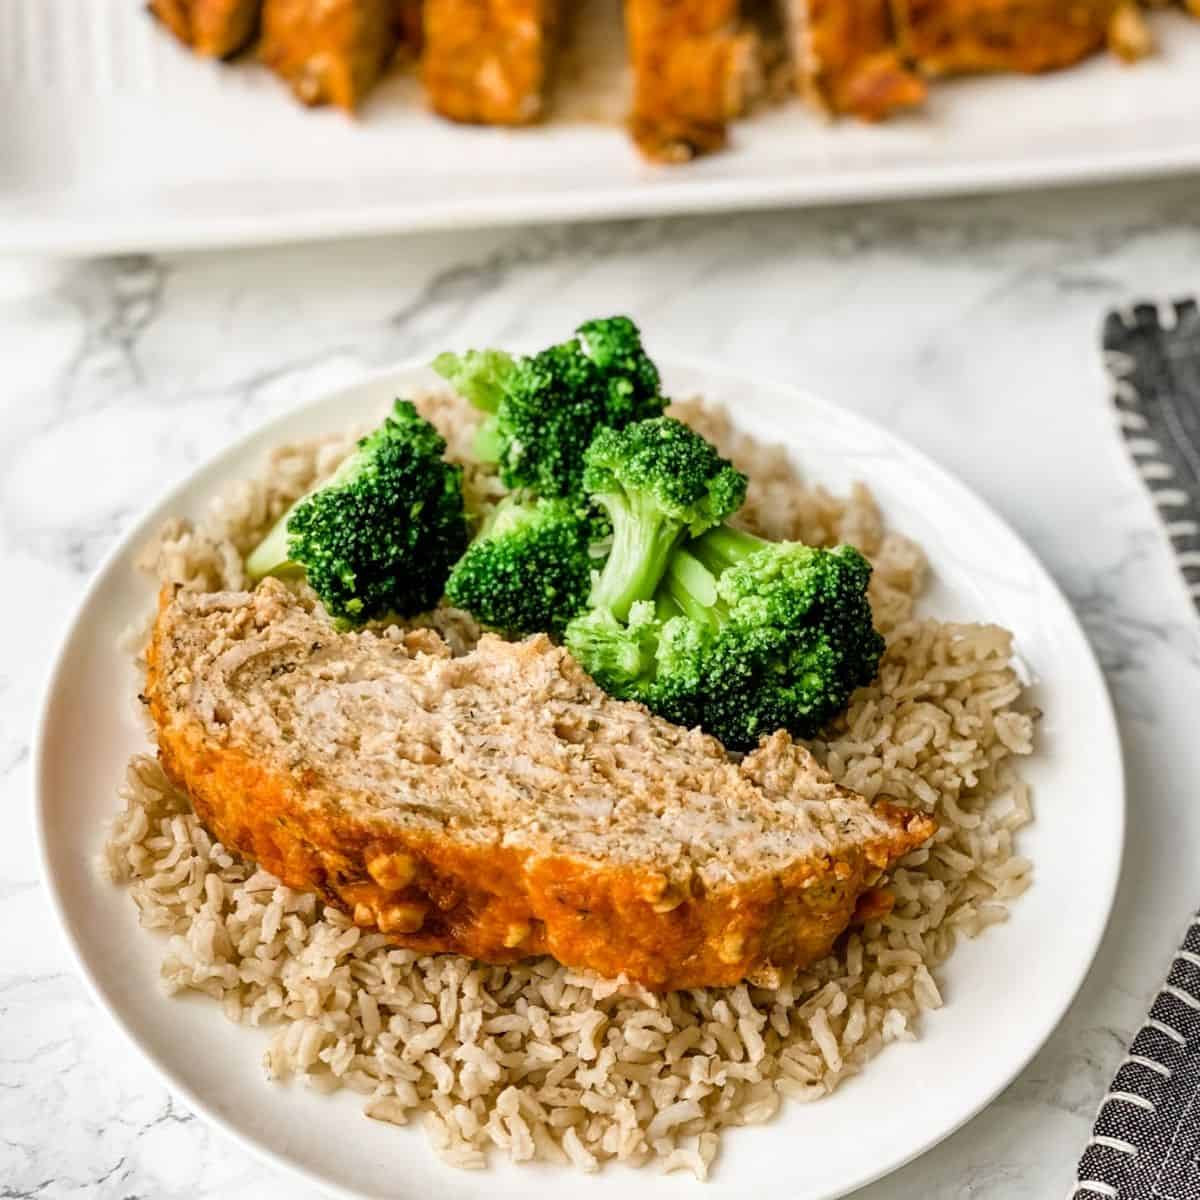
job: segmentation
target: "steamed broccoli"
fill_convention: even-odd
[[[738,509],[744,498],[747,480],[702,437],[677,420],[660,417],[615,430],[600,430],[586,453],[583,484],[586,495],[609,515],[613,528],[611,550],[589,597],[589,609],[572,620],[565,630],[566,645],[603,688],[621,698],[640,699],[665,715],[674,714],[666,695],[678,686],[695,656],[690,629],[674,626],[670,642],[662,640],[663,627],[653,600],[674,549],[686,537],[701,534]],[[677,661],[671,686],[660,682],[659,654]]]
[[[744,499],[747,480],[710,443],[683,423],[672,418],[660,417],[627,425],[622,429],[601,428],[589,446],[584,459],[583,488],[588,497],[608,515],[613,527],[612,549],[590,597],[591,607],[608,609],[618,620],[626,619],[634,602],[651,598],[662,576],[672,550],[686,536],[696,537],[738,509]]]
[[[674,550],[653,601],[635,603],[625,624],[601,609],[579,618],[568,628],[568,645],[601,685],[620,698],[638,700],[676,724],[700,725],[735,750],[752,748],[762,735],[783,728],[797,736],[809,737],[845,707],[853,690],[874,677],[884,643],[874,626],[866,591],[872,569],[860,553],[847,545],[830,550],[789,543],[770,543],[723,525]]]
[[[845,708],[853,691],[874,678],[885,642],[874,626],[867,590],[871,575],[871,564],[853,547],[816,548],[797,543],[769,543],[724,526],[683,548],[671,562],[662,589],[690,621],[707,631],[697,720],[732,746],[752,746],[762,734],[782,728],[802,737],[813,736],[827,721]]]
[[[560,498],[579,494],[584,454],[594,434],[603,427],[617,428],[661,414],[667,401],[661,396],[658,370],[643,349],[637,327],[627,317],[592,320],[578,327],[575,338],[527,357],[513,357],[500,351],[470,351],[461,355],[444,353],[432,365],[469,401],[488,415],[476,438],[476,451],[481,460],[498,462],[502,482],[511,489],[526,488],[543,497]]]
[[[511,495],[502,501],[452,572],[447,583],[447,598],[486,625],[515,635],[539,632],[560,633],[568,621],[587,604],[593,562],[590,549],[591,522],[570,502],[559,500],[524,501]]]
[[[502,502],[451,575],[447,588],[448,598],[485,624],[511,633],[562,632],[569,620],[591,604],[624,619],[633,600],[652,595],[671,549],[684,536],[710,527],[736,508],[744,497],[745,480],[701,437],[676,420],[657,418],[625,426],[624,430],[600,429],[586,453],[582,498],[531,500],[512,494]],[[607,553],[607,561],[595,585],[591,586],[592,569]],[[596,532],[601,523],[611,542]]]
[[[347,457],[330,479],[293,504],[246,560],[246,572],[253,579],[302,571],[330,614],[344,623],[355,624],[386,614],[411,615],[434,606],[441,597],[449,570],[467,545],[467,529],[463,508],[461,468],[444,461],[445,441],[418,413],[410,402],[397,400],[392,414]]]
[[[685,620],[672,622],[661,615],[654,600],[637,600],[631,607],[627,620],[621,621],[606,607],[592,608],[573,619],[567,627],[564,641],[573,656],[605,691],[619,699],[639,701],[663,717],[681,724],[692,725],[690,701],[699,691],[699,627]],[[668,641],[664,635],[669,625],[672,635]],[[671,667],[664,666],[669,658]]]
[[[516,367],[516,362],[508,353],[498,350],[469,350],[459,355],[448,352],[438,355],[432,366],[465,398],[474,406],[490,416],[480,426],[476,435],[474,448],[477,458],[483,462],[498,462],[502,449],[497,430],[495,416],[504,394],[505,383]]]

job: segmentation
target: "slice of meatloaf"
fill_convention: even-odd
[[[830,113],[853,115],[865,120],[880,120],[897,110],[922,104],[928,91],[923,81],[908,68],[897,49],[889,0],[780,0],[794,68],[797,89],[814,106]]]
[[[741,113],[759,85],[760,66],[756,38],[740,23],[740,0],[624,0],[626,32],[634,80],[634,97],[630,123],[633,138],[648,158],[665,161],[681,161],[724,146],[727,123]]]
[[[1122,0],[893,0],[901,51],[925,73],[934,75],[981,71],[1041,72],[1071,65],[1106,46],[1112,20]]]
[[[536,121],[543,113],[556,46],[561,0],[425,0],[422,76],[430,106],[441,115],[457,122],[497,125],[520,125]]]
[[[262,15],[262,38],[259,50],[261,61],[287,82],[297,99],[309,106],[332,104],[352,112],[380,78],[396,46],[402,11],[396,0],[265,0]]]
[[[149,0],[148,10],[174,33],[177,38],[199,55],[218,58],[228,57],[246,46],[256,32],[262,0]]]
[[[515,644],[486,636],[474,652],[454,659],[433,632],[339,633],[272,579],[254,593],[164,594],[149,651],[148,694],[164,765],[213,834],[296,888],[312,890],[408,947],[455,952],[495,963],[538,954],[659,989],[724,984],[825,956],[860,904],[877,913],[881,873],[934,832],[931,819],[838,788],[805,750],[778,733],[738,764],[711,737],[678,727],[601,692],[566,652],[540,636]]]

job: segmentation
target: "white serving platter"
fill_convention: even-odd
[[[626,87],[619,37],[619,0],[581,0],[579,46],[572,50],[559,115],[543,127],[516,131],[454,127],[425,112],[416,80],[400,71],[372,94],[359,119],[298,107],[278,81],[252,61],[225,66],[191,57],[146,15],[139,0],[0,0],[0,252],[75,254],[204,247],[495,224],[805,205],[1146,176],[1200,169],[1196,82],[1200,77],[1200,23],[1170,12],[1154,15],[1159,55],[1130,69],[1107,55],[1054,76],[972,79],[940,84],[925,112],[880,126],[823,122],[795,102],[736,125],[729,151],[680,168],[651,167],[639,159],[620,125]]]
[[[842,492],[856,479],[868,479],[891,526],[919,540],[930,556],[935,582],[921,610],[947,618],[998,621],[1014,631],[1018,653],[1034,681],[1029,700],[1043,711],[1037,753],[1021,767],[1033,786],[1037,820],[1021,834],[1019,850],[1035,862],[1034,884],[1012,907],[1010,920],[959,947],[940,975],[947,1006],[925,1018],[919,1042],[894,1045],[831,1097],[807,1106],[788,1102],[773,1123],[729,1132],[709,1183],[610,1166],[594,1176],[500,1162],[484,1174],[454,1171],[437,1160],[418,1129],[399,1129],[363,1118],[360,1097],[268,1084],[260,1062],[268,1032],[230,1025],[214,1003],[165,997],[157,980],[165,939],[140,928],[128,893],[102,879],[94,865],[128,756],[148,744],[131,699],[140,683],[117,637],[153,605],[153,588],[132,566],[138,548],[167,515],[197,515],[224,482],[258,472],[267,449],[283,441],[379,418],[394,397],[437,382],[425,368],[399,368],[317,399],[236,442],[167,493],[128,530],[88,587],[52,667],[34,750],[36,819],[46,884],[71,948],[94,997],[175,1092],[205,1118],[269,1161],[343,1197],[462,1200],[521,1200],[542,1190],[581,1200],[660,1200],[664,1198],[831,1200],[886,1174],[943,1139],[995,1097],[1027,1064],[1067,1010],[1088,970],[1108,920],[1122,856],[1125,811],[1119,738],[1101,674],[1071,608],[1035,557],[1006,524],[961,483],[883,429],[795,388],[677,362],[663,370],[668,395],[699,395],[730,410],[740,428],[784,447],[810,478]]]

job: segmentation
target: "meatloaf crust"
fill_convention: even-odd
[[[930,75],[985,71],[1042,72],[1072,65],[1104,47],[1119,0],[893,0],[900,46],[906,57]]]
[[[199,55],[218,58],[228,57],[245,47],[253,37],[258,25],[262,0],[149,0],[148,10],[183,43]]]

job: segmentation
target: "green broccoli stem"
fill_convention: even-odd
[[[719,525],[687,544],[687,549],[714,574],[718,575],[755,553],[774,544],[742,530],[726,525]]]
[[[712,627],[719,623],[720,617],[715,610],[719,600],[716,584],[717,575],[686,547],[679,547],[671,557],[655,602],[660,608],[668,604],[699,625]]]
[[[652,598],[664,574],[671,555],[684,532],[680,522],[665,517],[653,498],[640,503],[636,496],[618,495],[600,495],[594,497],[608,513],[613,523],[613,540],[608,559],[591,593],[591,607],[608,609],[620,621],[626,620],[634,603]]]
[[[496,418],[493,416],[486,419],[478,428],[473,440],[473,451],[476,459],[482,463],[498,463],[501,457],[502,447],[502,440],[499,432]]]
[[[665,623],[673,618],[686,615],[683,609],[676,601],[666,586],[666,576],[655,594],[654,599],[656,617],[660,622]]]
[[[287,523],[293,509],[289,508],[274,525],[266,536],[248,556],[245,561],[245,570],[250,580],[257,581],[290,565],[288,542]]]
[[[726,525],[720,525],[673,551],[655,601],[659,607],[668,604],[700,625],[715,629],[726,619],[726,608],[718,593],[717,582],[722,572],[772,543]]]
[[[346,456],[329,478],[320,481],[292,503],[258,545],[245,559],[245,569],[249,578],[256,582],[267,576],[303,572],[303,566],[291,560],[288,530],[288,523],[297,508],[318,491],[350,482],[362,468],[363,456],[360,449]]]

